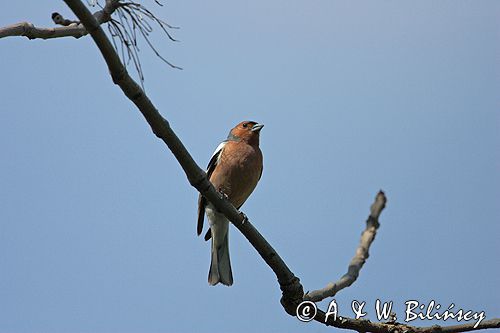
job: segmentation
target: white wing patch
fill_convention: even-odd
[[[227,141],[224,141],[219,144],[214,152],[211,157],[210,160],[212,163],[212,159],[216,156],[217,156],[217,158],[214,162],[214,165],[216,165],[218,164],[221,157],[223,148],[224,148],[227,143]],[[212,166],[210,165],[207,167],[209,168]]]

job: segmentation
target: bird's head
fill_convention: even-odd
[[[228,137],[229,140],[234,140],[238,141],[242,140],[247,142],[251,144],[257,144],[258,146],[259,140],[259,134],[264,125],[253,121],[242,121],[232,129],[229,134]]]

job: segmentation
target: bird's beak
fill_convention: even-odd
[[[253,125],[251,131],[254,132],[258,132],[265,126],[262,124],[256,123],[258,124]]]

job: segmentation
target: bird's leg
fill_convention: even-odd
[[[224,189],[219,188],[218,192],[220,193],[225,200],[229,200],[229,198],[227,194],[222,190]]]
[[[228,195],[224,192],[222,188],[219,188],[218,191],[222,196],[224,199],[229,201],[229,199]],[[241,224],[243,224],[247,221],[249,221],[247,215],[242,212],[240,212],[240,214],[243,218]]]

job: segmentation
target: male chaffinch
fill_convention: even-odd
[[[219,144],[212,156],[207,168],[207,176],[216,189],[225,195],[234,206],[239,209],[247,199],[255,188],[261,176],[263,168],[263,157],[259,145],[259,134],[264,125],[251,121],[243,121],[231,130],[226,140]],[[199,236],[202,232],[205,212],[208,218],[210,227],[204,239],[212,238],[211,253],[211,263],[208,278],[209,285],[215,285],[219,283],[229,286],[233,284],[233,280],[230,262],[228,240],[229,220],[201,195],[198,201],[198,219],[197,232]]]

